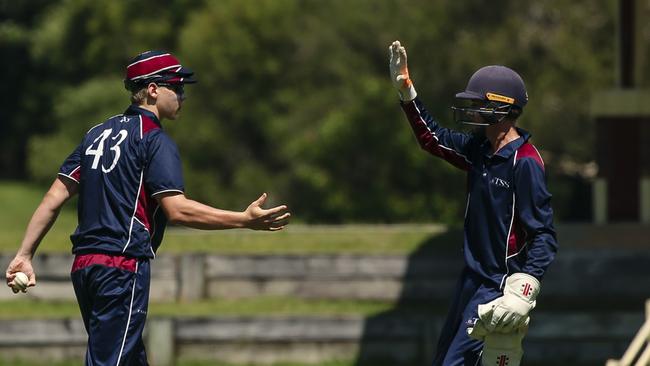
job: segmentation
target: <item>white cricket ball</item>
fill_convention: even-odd
[[[15,277],[14,280],[14,288],[18,290],[24,291],[27,287],[29,280],[28,276],[25,273],[21,272],[17,272]]]

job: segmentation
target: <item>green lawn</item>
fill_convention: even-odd
[[[270,365],[268,364],[233,364],[216,361],[202,361],[178,360],[174,366],[355,366],[357,363],[353,360],[330,361],[316,364],[292,363],[275,363]],[[63,362],[45,362],[41,363],[37,362],[31,362],[22,360],[12,360],[9,358],[5,359],[0,359],[0,366],[78,366],[83,364],[83,360],[71,360]],[[538,364],[534,364],[528,363],[525,365],[534,366],[541,366]],[[593,364],[579,363],[575,363],[584,366],[591,365]]]
[[[0,182],[0,200],[3,208],[0,213],[0,251],[5,252],[15,252],[20,245],[27,224],[33,212],[39,204],[46,189],[17,182]],[[76,202],[70,202],[62,211],[57,221],[44,241],[40,250],[51,252],[69,251],[70,244],[69,236],[76,226]]]
[[[217,300],[208,300],[189,303],[150,303],[149,316],[193,317],[224,316],[271,316],[294,315],[357,315],[368,316],[393,309],[394,304],[376,301],[336,300],[308,300],[295,298],[273,297],[259,297],[250,299],[232,300],[223,299]],[[73,301],[49,301],[25,300],[0,301],[0,319],[19,319],[76,318],[80,316],[77,304]],[[419,309],[414,306],[409,308],[399,307],[405,311],[416,311],[425,309]],[[430,304],[426,309],[431,310]]]
[[[264,366],[351,366],[355,365],[355,361],[333,361],[324,363],[317,364],[313,364],[305,365],[307,364],[289,363],[278,363]],[[235,365],[223,363],[208,362],[204,362],[196,361],[198,362],[186,361],[182,361],[177,364],[177,366],[257,366],[255,365],[240,365],[242,364]]]
[[[178,228],[168,228],[160,253],[172,253],[193,251],[232,254],[262,253],[267,254],[352,253],[383,254],[407,254],[426,247],[457,246],[460,242],[449,239],[447,229],[441,225],[347,225],[335,226],[298,224],[294,222],[286,230],[275,233],[234,230],[208,232]],[[344,300],[336,301],[310,300],[291,298],[262,297],[242,300],[211,300],[188,303],[151,303],[148,317],[164,316],[177,317],[241,316],[348,315],[370,316],[394,310],[394,304],[384,302]],[[29,218],[40,201],[46,189],[15,182],[0,182],[0,201],[5,209],[0,211],[0,252],[14,253],[19,245]],[[0,301],[0,319],[37,319],[80,318],[77,302],[53,302],[19,298],[11,301]],[[69,236],[76,226],[75,202],[70,202],[62,212],[57,222],[39,248],[39,252],[70,252]],[[11,359],[12,355],[3,353],[0,357],[0,365],[25,366],[69,366],[82,364],[81,360],[42,363]],[[180,360],[176,366],[235,366],[221,362]],[[312,366],[353,366],[355,361],[331,361]],[[399,307],[399,311],[432,311],[430,305]],[[272,366],[308,366],[295,363],[280,363]]]
[[[163,243],[162,252],[185,252],[189,251],[216,252],[225,254],[248,253],[280,253],[287,254],[310,253],[365,253],[369,254],[392,253],[409,253],[413,251],[429,238],[444,232],[445,227],[437,225],[367,225],[315,226],[295,224],[290,224],[286,229],[280,232],[259,232],[247,230],[232,230],[209,232],[179,228],[173,228],[167,232]]]
[[[61,362],[46,362],[42,363],[8,359],[4,360],[0,359],[0,366],[78,366],[84,363],[82,360],[72,360]],[[257,365],[246,364],[248,365],[239,364],[235,365],[216,361],[184,361],[182,360],[176,363],[176,366],[255,366]],[[352,361],[334,361],[318,364],[312,364],[280,363],[269,365],[263,365],[266,366],[352,366],[356,363]]]
[[[342,225],[338,226],[316,225],[306,225],[293,223],[281,232],[259,232],[247,230],[201,231],[174,227],[167,230],[160,252],[184,252],[193,251],[226,253],[224,254],[249,253],[411,253],[425,242],[446,232],[446,228],[441,225],[432,224],[378,225]],[[19,247],[26,226],[34,210],[39,203],[46,189],[22,183],[12,182],[0,182],[0,200],[4,209],[0,211],[0,252],[13,253]],[[69,236],[76,228],[76,202],[70,202],[62,211],[56,223],[39,248],[39,252],[68,252],[70,248]]]

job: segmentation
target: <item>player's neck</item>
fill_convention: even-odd
[[[498,124],[488,126],[485,130],[486,136],[490,142],[492,147],[492,152],[495,153],[512,141],[520,137],[513,123],[506,121]]]
[[[160,115],[157,107],[155,104],[151,104],[143,103],[137,106],[139,107],[146,110],[152,112],[160,121]]]

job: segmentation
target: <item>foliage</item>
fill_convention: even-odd
[[[8,113],[3,120],[5,134],[0,137],[0,177],[29,178],[42,182],[51,180],[60,163],[89,127],[127,107],[128,95],[121,85],[125,63],[136,54],[147,49],[169,49],[196,72],[200,83],[187,88],[187,98],[179,121],[166,121],[165,128],[180,146],[189,196],[224,208],[241,209],[265,190],[275,202],[287,202],[298,220],[313,222],[368,222],[435,221],[459,224],[465,205],[464,174],[420,151],[403,116],[387,76],[387,45],[398,38],[408,47],[412,75],[420,95],[430,111],[448,125],[453,94],[462,89],[471,73],[484,64],[506,64],[518,70],[527,82],[530,100],[520,126],[531,130],[547,161],[560,219],[585,219],[589,208],[581,194],[589,184],[585,178],[562,170],[560,162],[592,163],[594,139],[587,107],[591,92],[613,85],[615,1],[609,0],[582,3],[560,0],[533,3],[508,0],[491,2],[446,0],[433,2],[373,1],[226,0],[220,1],[178,0],[129,2],[60,0],[34,7],[5,0],[0,7],[0,48],[18,62],[3,59],[5,69],[12,69],[0,97]]]

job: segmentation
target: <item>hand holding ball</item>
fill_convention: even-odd
[[[25,273],[21,272],[17,272],[13,281],[13,286],[12,288],[15,294],[19,291],[26,292],[27,286],[28,288],[29,279],[27,275]]]

